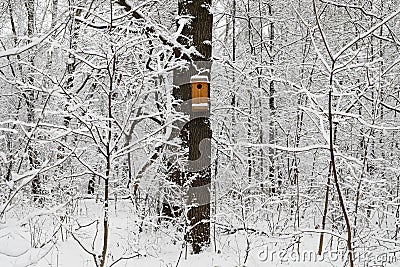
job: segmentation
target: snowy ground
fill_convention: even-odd
[[[126,266],[157,266],[161,267],[174,266],[188,267],[221,266],[317,266],[343,266],[347,263],[337,254],[325,254],[325,263],[316,259],[315,252],[318,242],[319,234],[304,234],[298,247],[289,237],[276,239],[264,236],[250,235],[240,231],[234,234],[218,234],[209,248],[199,255],[193,255],[182,240],[182,233],[176,230],[173,225],[160,228],[148,218],[138,221],[136,210],[129,201],[120,201],[117,206],[112,205],[110,211],[110,240],[107,266],[121,267]],[[63,221],[63,226],[73,231],[75,238],[64,231],[59,231],[59,221],[55,220],[55,213],[39,211],[40,216],[33,216],[24,223],[18,216],[13,220],[7,220],[7,224],[0,224],[0,267],[40,266],[75,267],[95,266],[93,258],[85,249],[100,254],[102,238],[102,206],[91,200],[82,200],[75,206],[74,213],[75,221]],[[399,262],[391,264],[386,263],[394,258],[381,259],[381,263],[374,265],[370,259],[369,264],[358,262],[357,266],[400,266]],[[143,220],[143,231],[139,233],[139,226]],[[247,247],[249,251],[245,265],[246,251]],[[125,260],[120,257],[133,257]],[[96,242],[93,240],[97,232]],[[296,253],[300,248],[300,256]],[[37,247],[32,249],[32,244]]]

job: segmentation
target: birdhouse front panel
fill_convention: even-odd
[[[208,87],[209,89],[208,82],[208,77],[206,76],[194,76],[191,78],[192,98],[192,111],[208,111],[208,94],[209,96]]]

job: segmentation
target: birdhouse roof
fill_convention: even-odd
[[[191,77],[191,83],[202,82],[204,82],[208,83],[209,81],[208,76],[202,75],[195,75]]]

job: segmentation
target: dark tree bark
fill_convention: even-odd
[[[269,84],[269,107],[270,111],[269,130],[269,143],[274,145],[275,141],[275,119],[276,112],[275,93],[275,84],[273,80]],[[275,163],[276,150],[272,146],[269,150],[269,178],[272,184],[271,191],[274,194],[278,193],[281,185],[281,181],[277,179]],[[270,22],[270,32],[269,37],[270,41],[269,48],[271,71],[273,73],[274,58],[273,54],[274,54],[275,27],[274,22]],[[268,3],[268,14],[271,18],[273,15],[273,9],[272,4]]]
[[[179,135],[183,141],[181,146],[188,148],[189,152],[187,156],[189,163],[185,172],[181,173],[177,167],[171,167],[170,180],[178,184],[185,185],[189,187],[187,198],[188,203],[190,206],[187,216],[190,223],[190,230],[185,237],[192,245],[194,253],[199,253],[204,245],[208,244],[210,240],[210,195],[211,173],[211,146],[210,142],[212,133],[208,116],[210,112],[203,112],[200,116],[191,112],[190,102],[186,102],[191,99],[191,89],[190,78],[194,75],[204,75],[210,77],[212,50],[212,29],[213,17],[209,10],[211,4],[211,0],[195,0],[193,1],[186,0],[179,1],[178,10],[180,18],[178,24],[188,20],[184,27],[178,40],[183,45],[187,47],[194,46],[200,54],[193,55],[188,62],[189,68],[174,72],[174,87],[173,94],[176,100],[182,100],[183,104],[178,109],[186,114],[190,114],[190,120],[185,126],[177,128],[183,129],[174,135]]]
[[[90,179],[88,184],[87,193],[87,194],[94,195],[95,191],[95,176],[93,175]]]
[[[33,0],[26,0],[25,5],[27,12],[27,29],[28,37],[32,38],[34,34],[35,20],[35,4]],[[35,98],[35,91],[32,89],[28,89],[24,96],[27,107],[27,122],[32,124],[35,120],[34,106]],[[34,147],[30,141],[34,137],[32,137],[34,129],[30,127],[27,128],[31,133],[30,139],[28,141],[28,156],[30,165],[32,169],[36,168],[39,164],[37,152]],[[32,181],[32,191],[33,199],[35,202],[40,200],[40,179],[37,175]],[[30,70],[28,70],[28,76],[26,81],[28,85],[34,85],[34,78]],[[34,62],[33,63],[34,58],[33,54],[29,54],[28,59],[29,63],[33,66]]]

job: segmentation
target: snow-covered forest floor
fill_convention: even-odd
[[[244,266],[289,266],[298,267],[305,266],[312,267],[344,266],[347,260],[345,246],[337,243],[337,239],[333,238],[332,243],[333,248],[325,248],[323,257],[317,255],[315,248],[318,244],[319,233],[312,233],[313,229],[304,229],[302,234],[295,235],[290,234],[274,237],[263,234],[240,231],[234,233],[224,232],[217,228],[218,235],[206,249],[200,254],[192,254],[190,248],[182,238],[181,228],[169,221],[157,224],[157,217],[148,216],[144,218],[138,217],[137,207],[129,200],[118,200],[111,205],[109,222],[110,228],[108,262],[109,266],[121,267],[126,266],[155,266],[165,267],[174,266],[201,267],[208,266],[213,267]],[[20,225],[20,220],[24,214],[14,214],[0,229],[0,267],[18,267],[29,266],[52,267],[90,266],[94,265],[93,257],[85,250],[92,251],[101,246],[101,231],[102,203],[95,203],[95,199],[82,199],[74,203],[70,211],[69,219],[57,217],[57,212],[50,210],[38,210],[35,214],[31,214],[26,223]],[[356,261],[359,266],[399,266],[399,254],[378,247],[375,251],[359,250]],[[59,230],[61,224],[68,230]],[[267,229],[260,224],[259,229]]]

